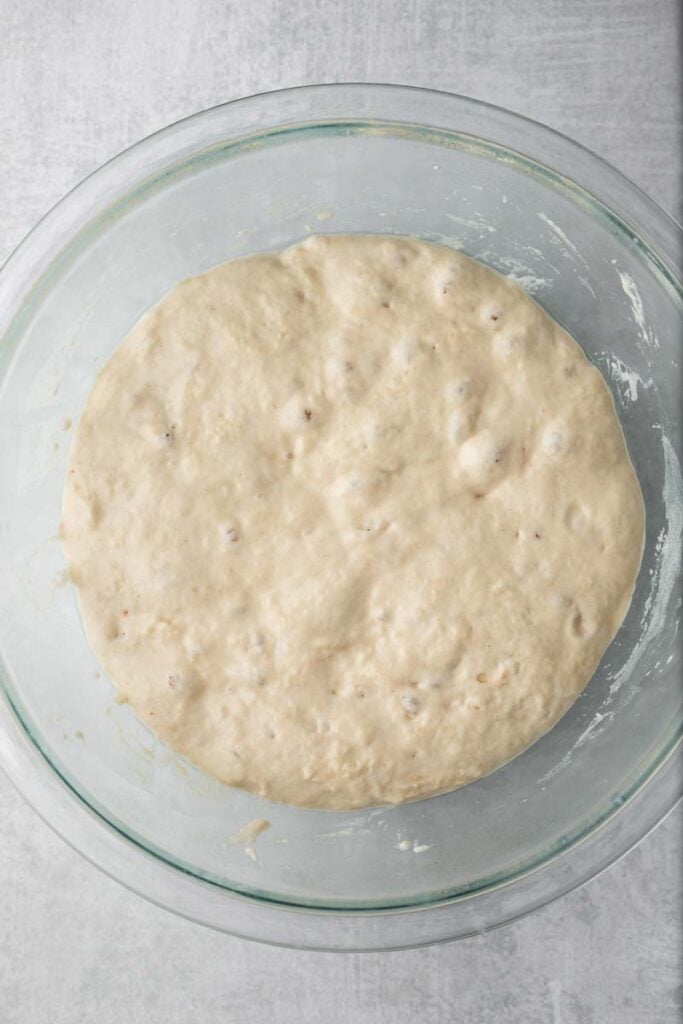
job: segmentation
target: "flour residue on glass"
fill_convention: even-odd
[[[411,852],[416,854],[425,852],[431,849],[433,844],[424,844],[412,839],[402,838],[396,844],[396,848],[402,852]]]
[[[264,832],[271,827],[271,822],[266,819],[254,819],[243,826],[243,828],[229,840],[229,845],[234,846],[238,845],[242,846],[246,855],[257,864],[261,863],[253,845],[256,839]]]

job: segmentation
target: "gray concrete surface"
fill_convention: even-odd
[[[79,179],[122,148],[168,122],[215,103],[252,92],[314,81],[367,80],[402,82],[459,91],[506,106],[560,129],[605,156],[674,214],[680,214],[681,130],[680,38],[676,0],[470,0],[235,0],[0,0],[0,262],[40,216]],[[664,1024],[680,1020],[683,941],[680,915],[683,814],[680,809],[620,863],[581,890],[523,921],[481,938],[413,952],[338,957],[265,948],[212,933],[146,904],[97,872],[52,834],[0,776],[0,1024],[97,1024],[316,1022],[355,1024],[466,1022],[473,1024]]]

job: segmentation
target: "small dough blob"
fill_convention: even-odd
[[[321,236],[282,252],[229,262],[178,285],[137,324],[100,373],[77,427],[64,494],[63,540],[91,647],[136,713],[163,740],[216,778],[281,802],[325,808],[354,808],[427,796],[471,782],[510,759],[552,726],[586,685],[628,608],[641,556],[644,518],[640,491],[608,388],[574,341],[514,283],[450,249],[394,236]]]

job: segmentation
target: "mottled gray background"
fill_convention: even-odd
[[[200,108],[256,91],[316,81],[368,80],[408,83],[456,91],[501,104],[559,129],[597,151],[653,195],[670,213],[680,214],[681,128],[680,37],[676,0],[409,0],[110,0],[0,0],[0,263],[55,200],[103,161],[148,133]],[[681,1020],[681,809],[604,876],[521,923],[457,944],[404,953],[337,956],[270,949],[209,932],[146,904],[90,867],[53,835],[0,776],[0,1024],[156,1024],[259,1024],[266,1022],[377,1024],[388,1022],[495,1024],[665,1024]]]

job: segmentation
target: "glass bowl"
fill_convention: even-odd
[[[680,301],[679,229],[647,197],[599,158],[545,127],[470,99],[403,87],[340,85],[287,90],[226,104],[177,123],[126,151],[78,186],[36,227],[0,273],[0,559],[3,583],[0,601],[0,762],[30,803],[77,850],[130,888],[173,911],[227,932],[275,943],[326,949],[397,948],[473,934],[525,914],[591,877],[626,851],[668,812],[680,790],[680,651],[676,642],[681,520],[680,427]],[[496,773],[453,793],[409,804],[342,814],[275,805],[210,779],[158,742],[115,696],[86,643],[58,537],[61,495],[71,432],[98,370],[135,321],[176,282],[229,258],[285,246],[318,231],[410,234],[456,247],[520,281],[583,345],[610,383],[648,506],[644,561],[630,613],[585,692],[551,732]],[[271,826],[255,839],[242,829],[257,818]]]

